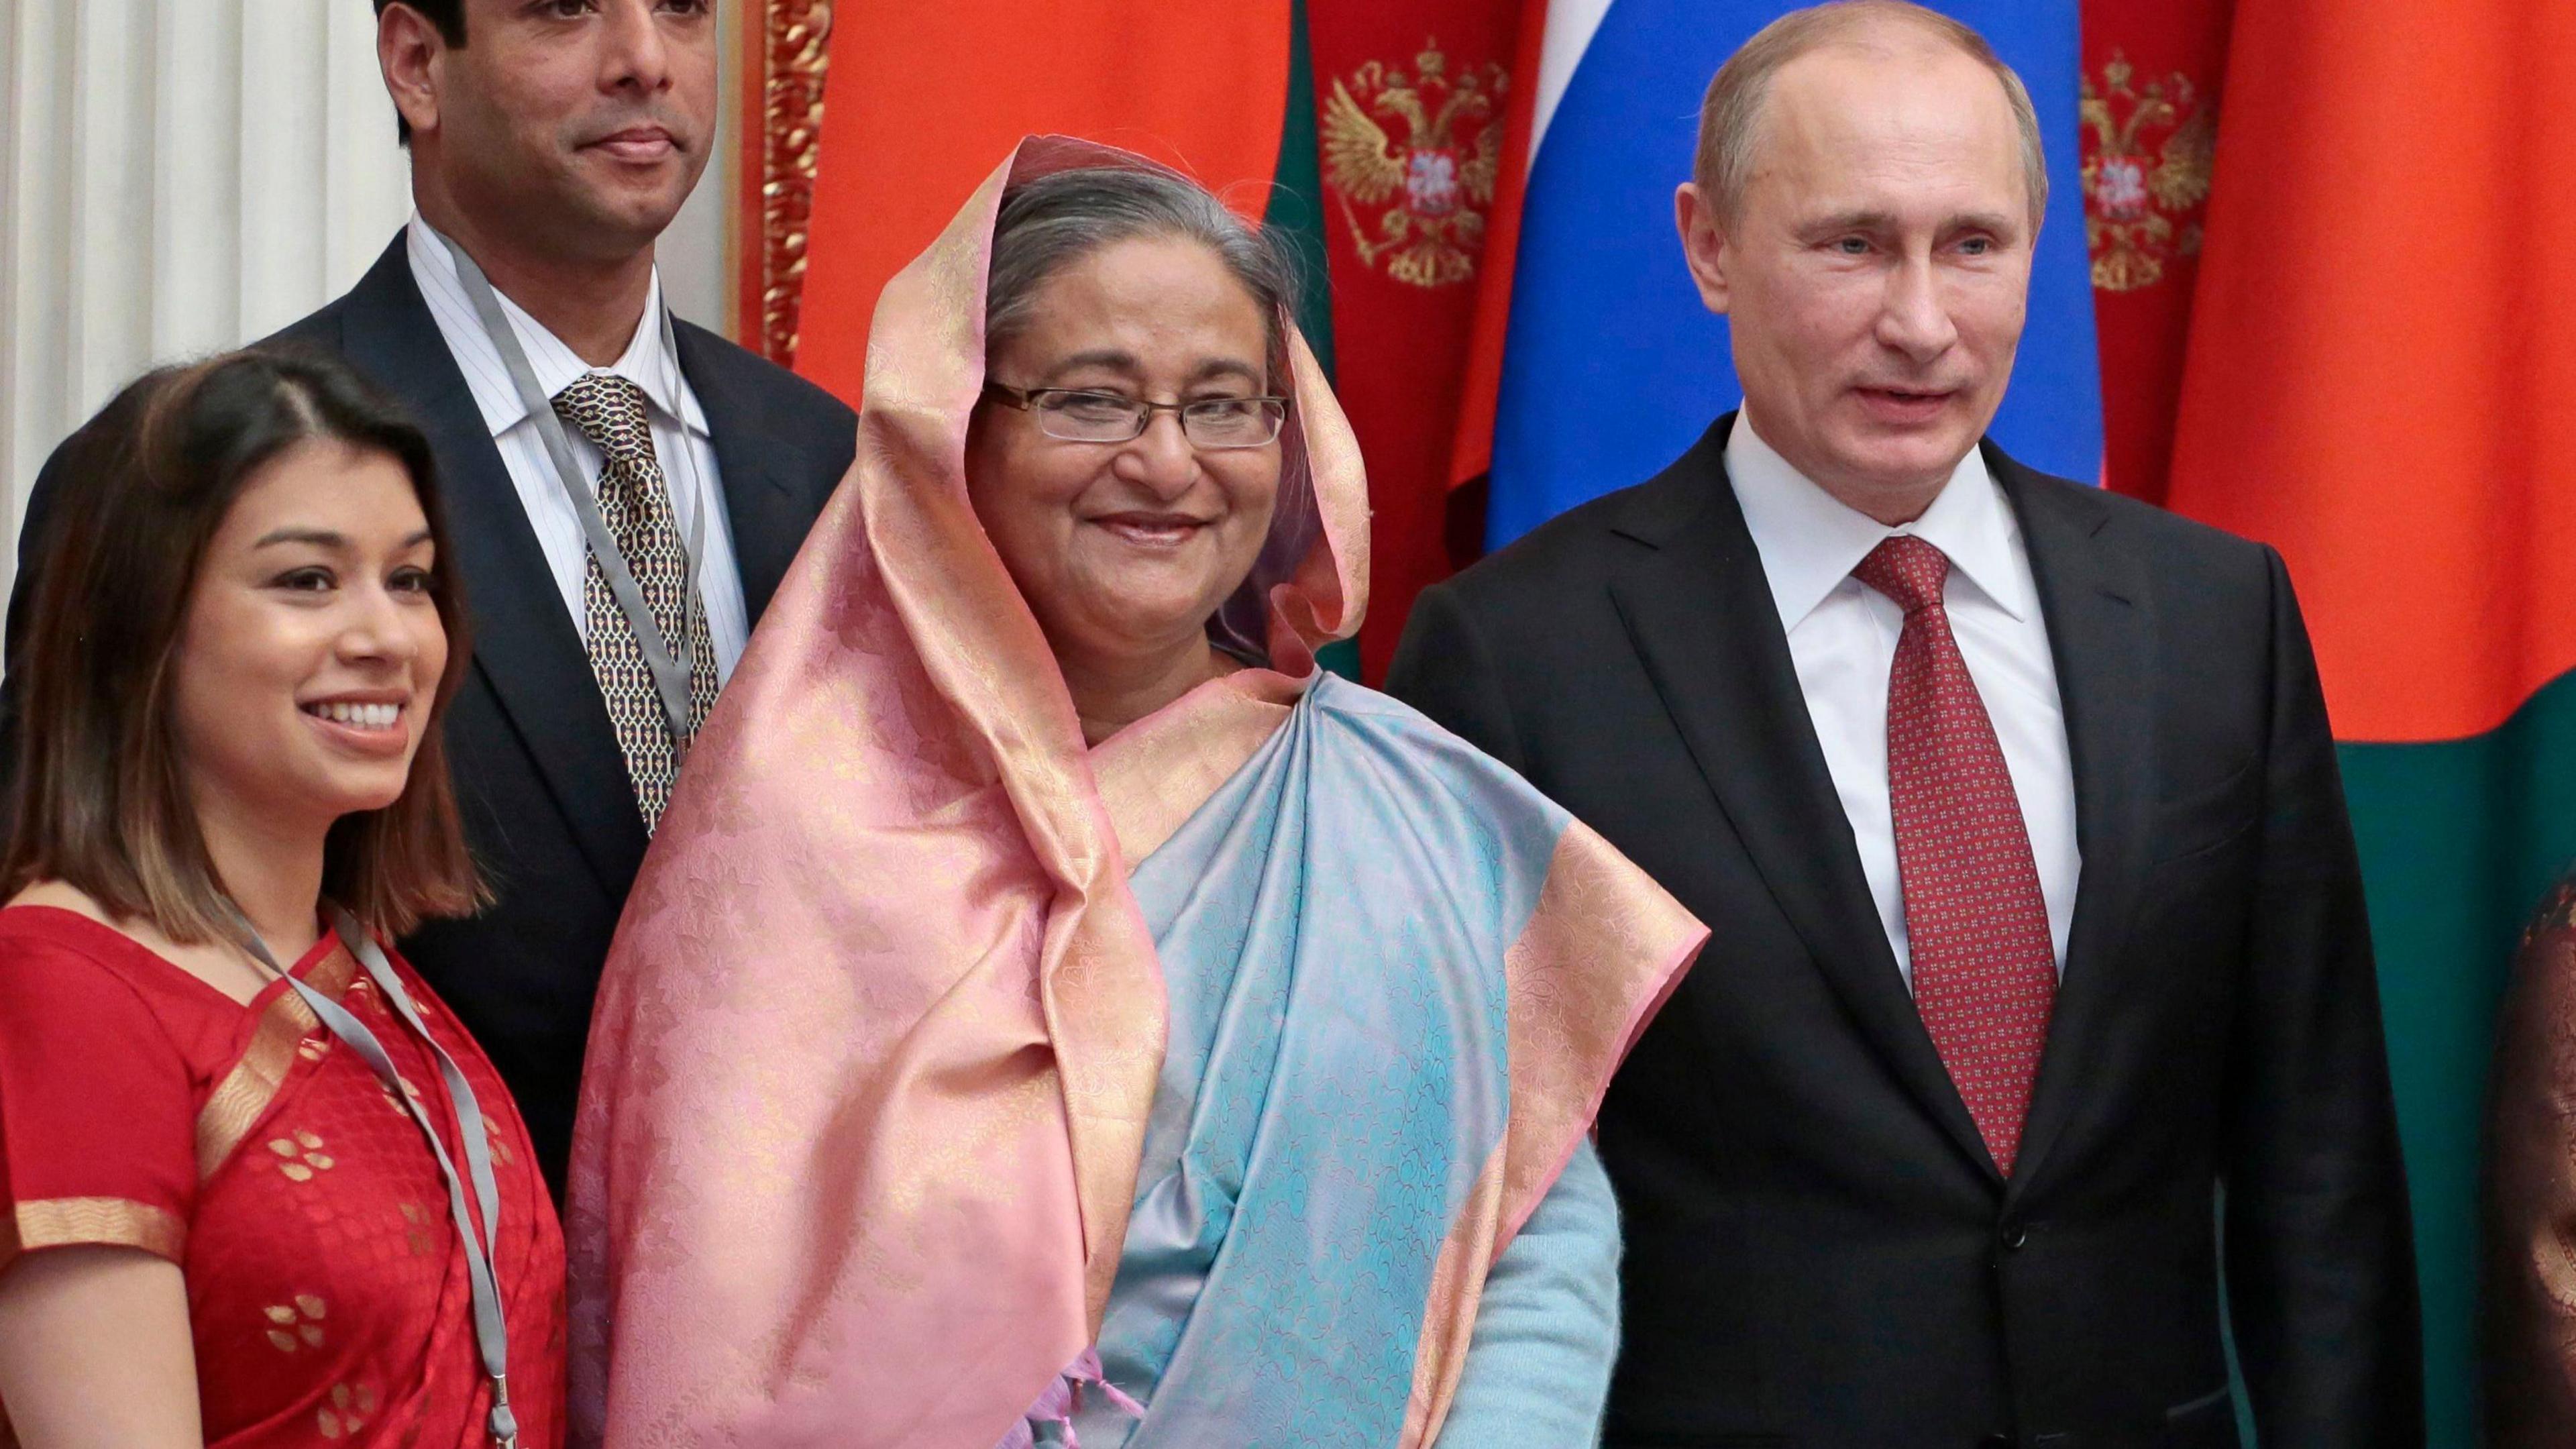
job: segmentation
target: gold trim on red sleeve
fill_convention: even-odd
[[[214,1088],[197,1120],[195,1138],[199,1182],[206,1181],[230,1157],[270,1108],[298,1059],[299,1049],[321,1024],[299,994],[290,988],[277,991],[265,1009],[244,1055]],[[341,1000],[355,976],[355,962],[345,948],[336,948],[306,976],[306,982],[333,1000]]]
[[[178,1263],[184,1254],[186,1223],[167,1209],[117,1197],[65,1197],[18,1202],[7,1216],[0,1216],[0,1264],[6,1264],[22,1252],[56,1247],[86,1245],[133,1247]]]

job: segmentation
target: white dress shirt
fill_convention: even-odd
[[[2059,687],[2035,583],[2016,519],[1978,450],[1970,450],[1932,505],[1916,521],[1892,529],[1850,508],[1807,479],[1757,435],[1747,414],[1739,413],[1728,442],[1725,463],[1782,622],[1799,683],[1885,931],[1910,988],[1912,965],[1890,801],[1887,724],[1890,675],[1904,616],[1899,606],[1850,574],[1886,536],[1912,533],[1939,548],[1952,562],[1942,597],[1960,652],[1994,727],[2030,842],[2061,974],[2080,870],[2073,781]]]
[[[720,683],[729,677],[745,648],[749,623],[707,421],[675,358],[667,354],[658,322],[661,300],[657,268],[643,316],[624,354],[610,367],[595,369],[504,294],[498,298],[541,390],[550,398],[593,370],[609,373],[633,382],[645,394],[650,428],[683,541],[699,526],[697,572]],[[586,578],[588,547],[577,509],[561,490],[541,436],[469,298],[443,238],[415,212],[407,229],[407,254],[413,277],[490,430],[576,629],[587,640]],[[594,490],[605,459],[578,429],[566,426],[566,435],[583,472],[581,482]]]

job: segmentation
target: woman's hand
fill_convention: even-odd
[[[30,1252],[0,1270],[0,1406],[22,1449],[204,1449],[184,1281],[177,1264],[137,1249],[105,1246],[72,1246]]]

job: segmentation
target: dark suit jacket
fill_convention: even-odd
[[[2358,869],[2314,663],[2282,564],[2267,548],[1985,454],[2020,521],[2052,644],[2071,745],[2082,868],[2064,974],[2015,1176],[1999,1176],[1923,1028],[1881,927],[1791,664],[1785,634],[1722,462],[1731,416],[1653,481],[1580,507],[1420,598],[1392,669],[1390,690],[1517,769],[1638,862],[1714,929],[1714,939],[1618,1076],[1600,1114],[1599,1146],[1623,1204],[1625,1321],[1606,1434],[1609,1445],[2115,1449],[2236,1444],[2220,1330],[2220,1218],[2233,1327],[2265,1448],[2422,1444],[2419,1332],[2409,1221]]]
[[[456,556],[445,563],[461,581],[473,632],[473,665],[446,721],[450,759],[470,841],[498,899],[475,920],[434,923],[399,945],[472,1031],[514,1093],[548,1180],[561,1193],[591,1004],[613,930],[649,839],[587,655],[486,423],[415,284],[401,234],[350,292],[270,339],[334,351],[403,403],[431,438]],[[755,623],[855,450],[856,415],[829,394],[706,330],[684,322],[675,325],[680,364],[707,417],[746,604]],[[12,762],[20,682],[13,669],[52,503],[69,481],[49,461],[30,496],[8,626],[12,673],[0,690],[0,757]]]

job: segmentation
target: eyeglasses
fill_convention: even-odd
[[[1218,397],[1168,404],[1147,403],[1114,393],[1076,389],[1049,388],[1024,390],[987,382],[985,392],[1003,404],[1032,414],[1043,434],[1060,440],[1091,443],[1123,443],[1141,437],[1157,412],[1177,413],[1185,438],[1197,449],[1218,450],[1264,447],[1277,439],[1284,425],[1289,400],[1276,396]]]

